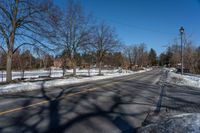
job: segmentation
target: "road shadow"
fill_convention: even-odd
[[[29,106],[31,104],[43,101],[47,101],[43,104],[40,104],[36,106],[20,109],[22,110],[0,116],[0,132],[3,133],[27,133],[25,132],[34,133],[58,133],[73,132],[77,131],[82,132],[107,132],[114,131],[124,133],[137,133],[137,127],[128,119],[139,119],[140,116],[147,114],[147,111],[145,110],[138,112],[130,111],[128,107],[141,106],[152,106],[156,102],[154,96],[159,94],[155,85],[149,85],[148,83],[140,82],[133,83],[131,80],[124,80],[123,84],[115,84],[111,86],[104,87],[100,86],[100,89],[94,92],[81,93],[77,95],[73,93],[76,93],[82,91],[82,89],[76,88],[71,89],[68,87],[59,87],[55,88],[56,93],[50,93],[48,89],[45,88],[45,82],[41,83],[41,88],[40,95],[35,95],[33,92],[33,95],[23,95],[25,94],[17,95],[6,96],[10,98],[13,96],[15,98],[26,98],[20,105],[23,107]],[[143,100],[138,102],[134,100],[139,97]],[[143,94],[144,84],[146,85],[145,95]],[[1,124],[4,120],[5,124]],[[101,128],[105,126],[105,129]],[[85,131],[81,129],[86,129]],[[73,96],[70,94],[74,94]]]
[[[171,85],[169,85],[165,87],[166,93],[164,96],[164,101],[162,107],[165,108],[166,112],[171,113],[169,112],[176,113],[199,113],[200,111],[200,92],[198,88],[196,88],[185,86]]]

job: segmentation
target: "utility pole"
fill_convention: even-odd
[[[181,35],[181,75],[183,75],[183,40],[184,28],[182,26],[179,30]]]

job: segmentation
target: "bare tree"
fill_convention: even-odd
[[[144,43],[140,43],[142,44],[138,44],[126,46],[125,45],[125,49],[124,54],[129,61],[129,68],[133,68],[132,67],[133,64],[135,68],[140,67],[147,66],[148,62],[148,52],[146,51],[146,47]]]
[[[131,54],[132,56],[132,51],[130,46],[125,46],[123,51],[124,55],[124,56],[128,61],[129,65],[132,64],[132,58]]]
[[[192,42],[189,37],[185,35],[184,38],[184,45],[183,49],[184,57],[183,55],[184,60],[183,67],[190,70],[190,72],[195,73],[200,73],[200,51],[199,47],[196,47]],[[161,53],[160,58],[160,65],[166,65],[176,67],[180,67],[181,57],[181,47],[179,42],[175,39],[171,46],[169,46],[167,50],[163,53]]]
[[[56,44],[57,44],[59,50],[60,48],[62,52],[65,51],[65,59],[64,61],[65,63],[68,57],[71,60],[73,68],[73,75],[76,75],[77,60],[76,57],[83,47],[89,43],[90,37],[90,27],[92,26],[89,26],[89,17],[85,15],[79,2],[75,2],[72,0],[70,0],[68,1],[67,10],[65,14],[61,14],[58,10],[57,13],[63,15],[62,18],[56,19],[56,22],[53,16],[53,19],[51,19],[52,23],[52,25],[56,26],[54,34],[55,33],[50,40],[52,42]],[[58,15],[53,15],[56,16]]]
[[[98,64],[99,70],[99,75],[102,75],[101,71],[102,67],[102,63],[106,53],[112,51],[117,48],[119,47],[119,41],[117,40],[117,36],[113,28],[112,28],[108,25],[104,24],[106,23],[102,23],[98,25],[97,25],[94,30],[94,35],[93,33],[94,37],[93,38],[94,40],[92,44],[92,47],[96,53],[96,58],[97,58],[96,60]]]
[[[194,53],[194,60],[195,58],[194,63],[195,68],[194,66],[195,73],[196,73],[200,74],[200,46],[197,48],[196,49]]]
[[[3,42],[0,47],[6,53],[7,57],[7,63],[6,67],[7,71],[7,75],[6,79],[9,83],[12,79],[12,62],[13,54],[22,46],[27,45],[39,47],[47,48],[47,45],[45,44],[43,39],[39,38],[42,35],[40,34],[46,32],[47,28],[47,24],[45,23],[45,19],[48,14],[49,7],[51,6],[51,2],[48,0],[44,0],[40,1],[36,0],[1,0],[0,7],[0,33],[3,38]]]
[[[0,69],[2,69],[3,61],[3,53],[1,49],[0,50]]]
[[[138,59],[137,63],[139,63],[137,65],[142,67],[144,64],[144,59],[145,61],[144,57],[145,49],[145,45],[146,44],[142,43],[138,46],[138,56],[137,61]]]

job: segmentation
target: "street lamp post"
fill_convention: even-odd
[[[181,35],[181,73],[183,76],[183,38],[184,28],[182,26],[179,30]]]

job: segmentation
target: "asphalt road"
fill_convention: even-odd
[[[65,86],[53,88],[44,88],[40,90],[29,92],[9,95],[1,96],[0,99],[0,133],[66,133],[129,133],[136,132],[144,121],[149,112],[154,111],[159,100],[161,89],[160,85],[157,83],[162,73],[161,69],[156,69],[151,71],[117,78],[84,83],[69,86]]]
[[[181,86],[169,84],[165,85],[163,97],[162,107],[161,107],[162,112],[164,112],[172,114],[189,113],[200,113],[200,92],[199,88],[197,88],[186,86]]]

